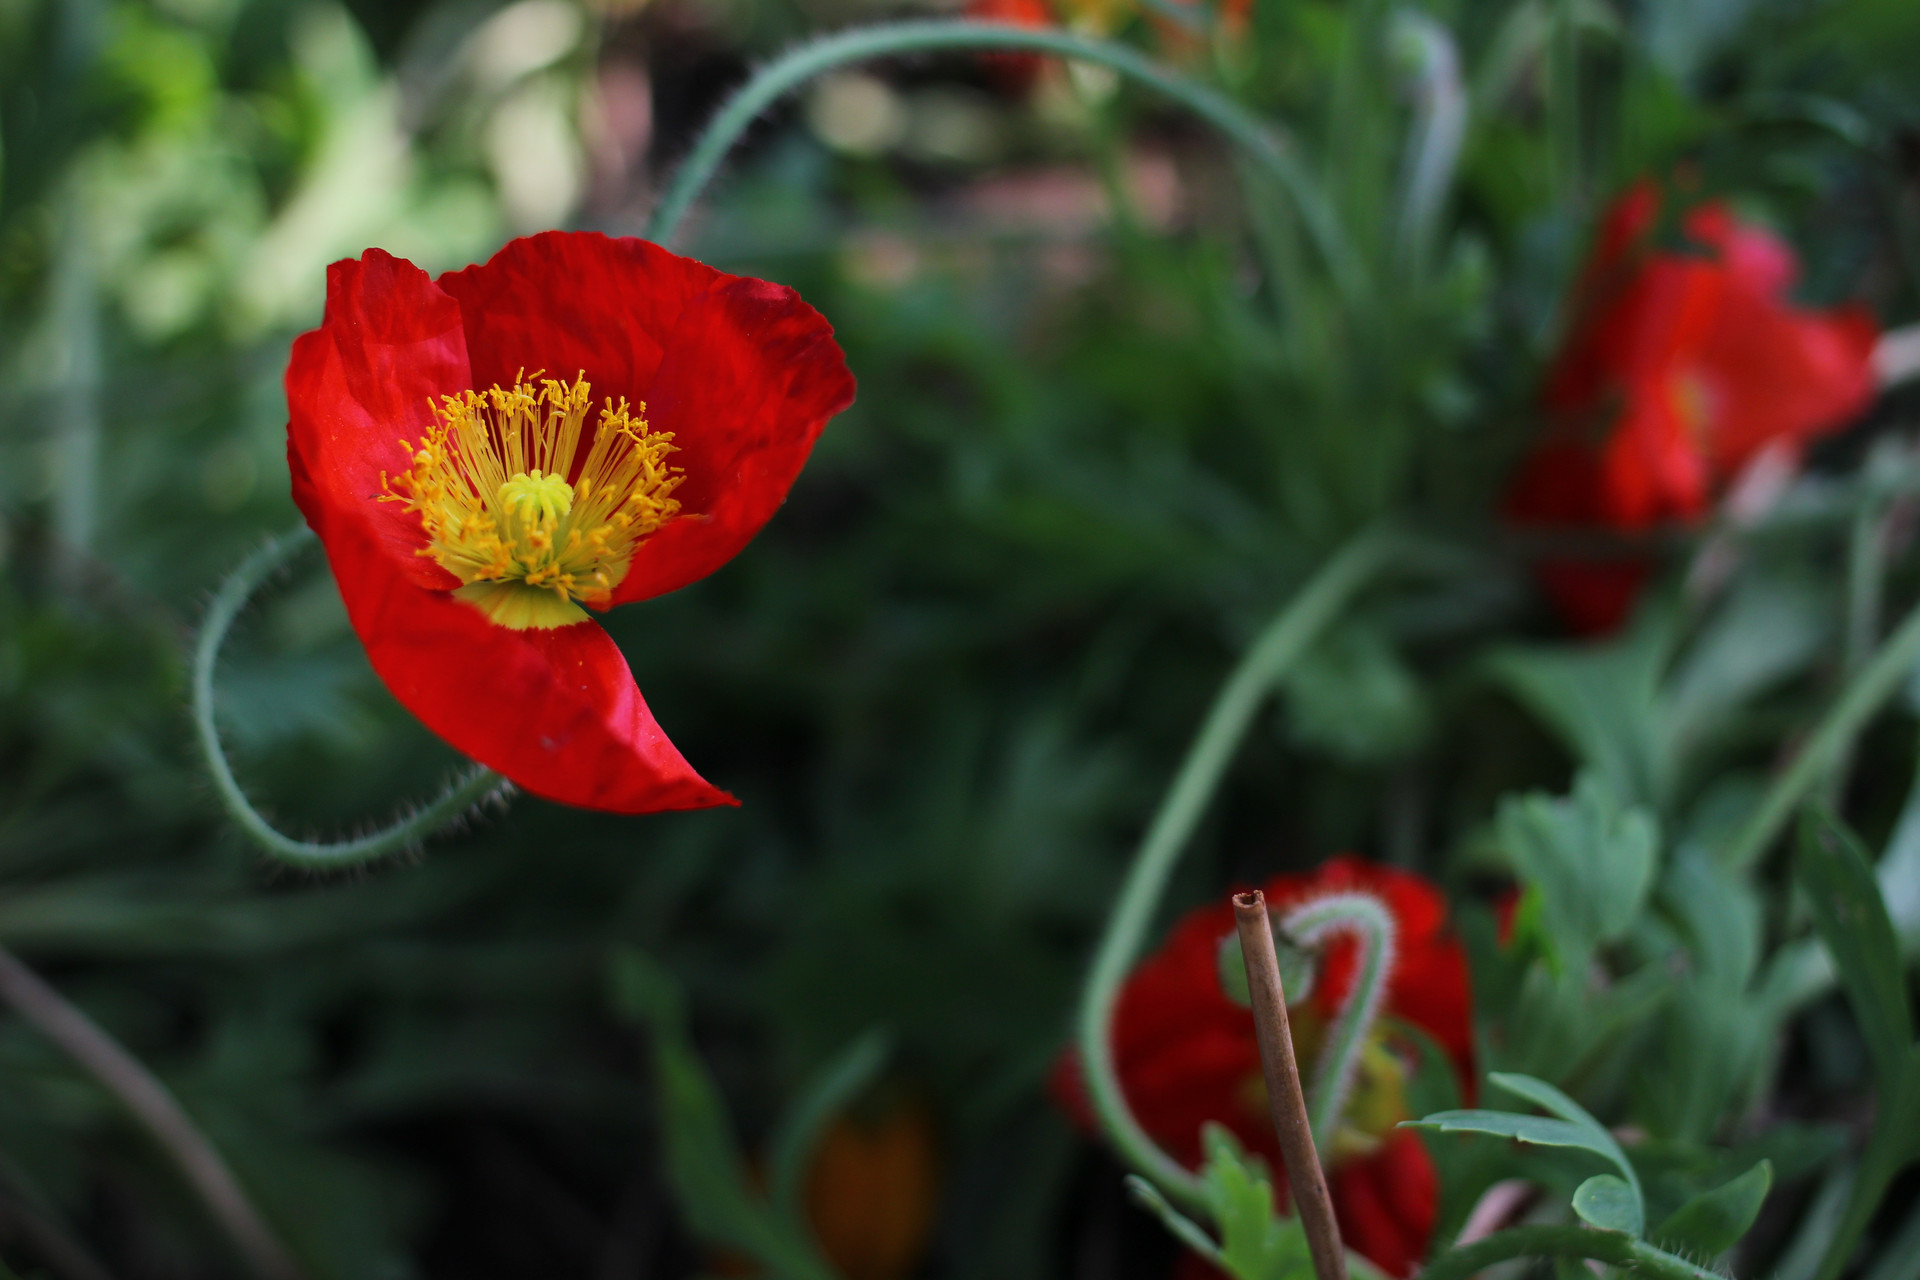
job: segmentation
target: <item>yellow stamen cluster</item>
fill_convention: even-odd
[[[454,592],[499,623],[515,628],[560,626],[586,618],[580,603],[603,605],[628,570],[637,543],[675,517],[681,506],[671,495],[684,477],[665,460],[674,450],[671,434],[650,432],[641,404],[631,413],[625,400],[604,402],[585,448],[583,432],[593,401],[583,374],[572,383],[517,377],[514,385],[444,397],[426,437],[415,444],[401,441],[413,453],[409,472],[383,481],[383,501],[397,501],[419,515],[429,543],[419,554],[430,556],[464,584]]]

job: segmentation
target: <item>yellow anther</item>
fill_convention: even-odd
[[[410,472],[383,482],[383,500],[398,501],[418,515],[429,540],[424,552],[465,584],[455,593],[501,624],[517,628],[562,626],[585,617],[578,604],[604,604],[627,571],[636,545],[680,512],[672,495],[684,477],[665,460],[674,450],[669,433],[655,433],[622,402],[606,401],[590,433],[585,429],[593,398],[586,380],[529,382],[523,375],[512,385],[444,397],[425,439],[401,443],[412,452]]]

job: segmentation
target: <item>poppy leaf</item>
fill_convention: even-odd
[[[792,1229],[753,1190],[719,1091],[696,1052],[686,1028],[684,998],[669,974],[642,953],[623,948],[614,955],[610,975],[615,1010],[648,1029],[664,1134],[664,1167],[688,1226],[694,1234],[745,1253],[793,1280],[832,1280],[833,1273],[802,1233]]]
[[[1652,1238],[1659,1247],[1716,1256],[1730,1249],[1753,1225],[1771,1188],[1773,1173],[1772,1162],[1762,1159],[1745,1173],[1686,1202],[1657,1228]]]
[[[1202,1136],[1208,1158],[1201,1177],[1210,1208],[1221,1235],[1219,1266],[1236,1280],[1304,1280],[1313,1275],[1311,1258],[1298,1220],[1276,1216],[1273,1184],[1263,1162],[1251,1161],[1229,1131],[1222,1126],[1209,1123]]]
[[[1609,1174],[1600,1174],[1587,1179],[1577,1188],[1572,1198],[1572,1207],[1580,1218],[1598,1229],[1623,1233],[1635,1237],[1640,1235],[1644,1227],[1640,1202],[1633,1189],[1619,1177]]]
[[[1497,819],[1498,838],[1519,876],[1539,897],[1543,938],[1562,968],[1580,971],[1594,947],[1621,937],[1639,916],[1653,885],[1659,840],[1657,824],[1650,811],[1621,803],[1613,789],[1592,772],[1581,773],[1572,795],[1562,800],[1536,793],[1503,801]]]
[[[1638,1200],[1642,1194],[1637,1172],[1609,1131],[1579,1104],[1555,1086],[1531,1076],[1515,1073],[1492,1072],[1488,1075],[1489,1083],[1534,1103],[1559,1118],[1582,1128],[1588,1136],[1592,1149],[1604,1155],[1618,1168]]]
[[[1875,1076],[1884,1094],[1899,1086],[1914,1033],[1898,943],[1870,863],[1856,836],[1829,813],[1811,808],[1802,822],[1796,877],[1812,909],[1816,928],[1834,959],[1874,1063]]]

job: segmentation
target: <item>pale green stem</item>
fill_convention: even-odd
[[[1656,1280],[1727,1280],[1724,1276],[1619,1232],[1568,1226],[1524,1226],[1507,1230],[1445,1253],[1420,1272],[1416,1280],[1467,1280],[1499,1262],[1522,1258],[1590,1259],[1607,1263]]]
[[[1374,896],[1357,892],[1330,895],[1291,909],[1281,920],[1282,935],[1304,947],[1319,947],[1333,935],[1348,931],[1359,935],[1362,956],[1354,986],[1337,1018],[1328,1030],[1309,1091],[1309,1119],[1315,1145],[1322,1152],[1328,1151],[1351,1089],[1353,1078],[1385,995],[1395,953],[1396,927],[1392,913]]]
[[[663,245],[672,240],[685,216],[743,133],[769,106],[813,78],[838,67],[880,57],[950,50],[1044,52],[1101,65],[1157,90],[1212,124],[1269,172],[1290,195],[1337,281],[1350,297],[1359,287],[1358,263],[1335,215],[1297,158],[1292,146],[1275,126],[1221,94],[1147,59],[1127,46],[1062,30],[959,20],[902,21],[844,31],[801,45],[760,68],[719,110],[696,141],[649,220],[645,237]]]
[[[1855,737],[1909,676],[1920,657],[1920,607],[1915,607],[1860,671],[1817,725],[1794,760],[1768,790],[1755,812],[1721,851],[1721,860],[1732,869],[1745,869],[1770,847],[1798,806],[1838,760]]]
[[[233,821],[256,845],[278,860],[309,868],[339,868],[360,865],[410,848],[493,795],[504,793],[509,786],[495,771],[478,765],[448,786],[440,798],[373,834],[336,842],[305,841],[289,837],[272,826],[252,805],[240,787],[224,754],[215,718],[213,684],[221,647],[231,624],[263,581],[313,541],[313,534],[304,525],[274,539],[249,556],[222,585],[209,608],[196,645],[192,673],[192,710],[200,746],[221,802]]]
[[[1203,1202],[1198,1179],[1162,1150],[1142,1128],[1124,1097],[1112,1054],[1111,1025],[1121,985],[1138,956],[1171,873],[1253,719],[1278,680],[1387,563],[1392,545],[1383,535],[1369,533],[1333,557],[1262,632],[1223,685],[1139,846],[1093,959],[1078,1017],[1078,1040],[1088,1097],[1106,1135],[1126,1162],[1176,1200],[1195,1207]]]

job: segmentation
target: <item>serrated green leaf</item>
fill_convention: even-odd
[[[1610,1174],[1600,1174],[1587,1179],[1577,1188],[1572,1198],[1572,1208],[1581,1219],[1598,1229],[1623,1233],[1638,1238],[1644,1227],[1639,1199],[1633,1188],[1620,1178]]]
[[[1914,1031],[1898,945],[1869,860],[1854,834],[1824,810],[1810,807],[1802,821],[1796,877],[1812,909],[1817,929],[1834,960],[1874,1062],[1876,1082],[1883,1095],[1901,1086]]]
[[[1558,799],[1539,793],[1503,800],[1496,821],[1499,843],[1539,904],[1541,938],[1559,964],[1578,971],[1596,946],[1622,937],[1638,918],[1652,887],[1659,843],[1657,823],[1649,811],[1622,803],[1609,785],[1592,772],[1582,772],[1570,797]]]
[[[1763,1159],[1739,1176],[1686,1202],[1653,1232],[1653,1242],[1663,1248],[1713,1256],[1726,1252],[1752,1227],[1771,1187],[1773,1173],[1771,1161]]]
[[[1225,1127],[1211,1123],[1203,1130],[1203,1144],[1208,1160],[1202,1172],[1203,1189],[1221,1237],[1219,1265],[1237,1280],[1306,1280],[1313,1275],[1311,1257],[1298,1221],[1276,1215],[1272,1183],[1262,1163],[1250,1159]]]

